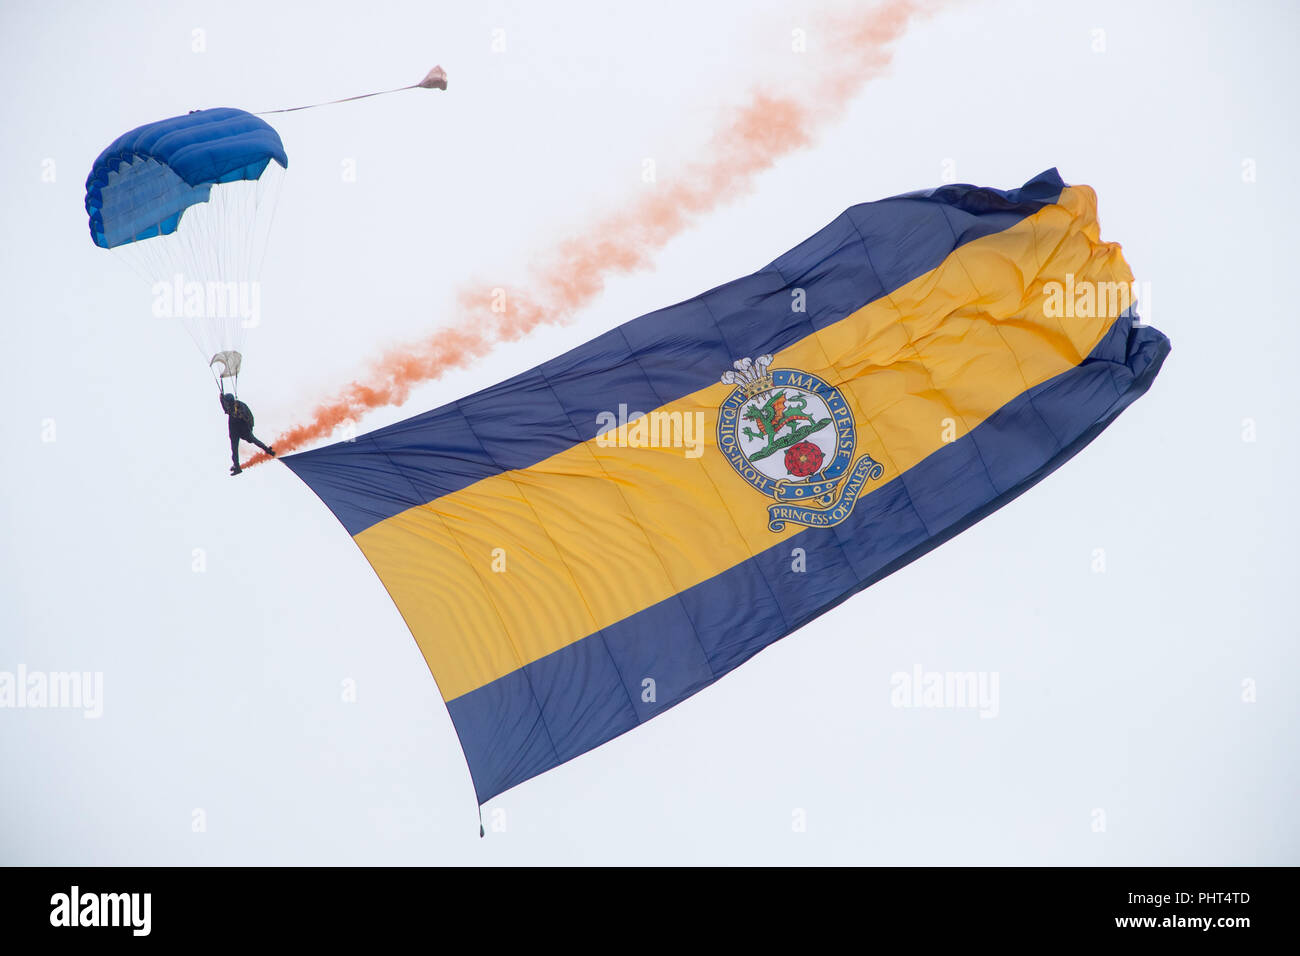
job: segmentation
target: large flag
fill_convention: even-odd
[[[1076,454],[1149,386],[1170,348],[1167,338],[1134,318],[1131,274],[1118,245],[1100,240],[1093,189],[1065,185],[1053,169],[1010,192],[959,184],[855,206],[764,269],[666,309],[640,317],[508,381],[364,436],[283,459],[335,514],[379,575],[422,650],[459,734],[480,803],[637,726],[705,687],[759,651],[1007,503]]]

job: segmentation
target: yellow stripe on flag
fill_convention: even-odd
[[[666,405],[660,411],[704,415],[703,457],[689,458],[681,447],[602,447],[597,437],[524,469],[509,471],[384,520],[354,537],[387,587],[426,657],[445,699],[451,700],[716,575],[802,530],[792,523],[778,534],[768,530],[767,498],[739,478],[716,448],[717,408],[733,388],[720,383]],[[940,266],[777,354],[771,366],[814,373],[840,389],[853,407],[858,435],[857,454],[869,454],[885,466],[884,474],[865,488],[868,493],[969,431],[1016,396],[1078,364],[1101,339],[1120,311],[1107,301],[1104,316],[1063,320],[1047,316],[1045,282],[1129,283],[1133,279],[1117,245],[1099,241],[1094,193],[1089,187],[1068,187],[1057,203],[1001,232],[961,245]]]

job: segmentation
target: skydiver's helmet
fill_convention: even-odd
[[[233,413],[235,409],[235,399],[233,395],[229,393],[223,393],[220,400],[222,409],[229,415]]]

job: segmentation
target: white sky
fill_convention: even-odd
[[[625,9],[599,2],[404,4],[131,3],[22,3],[1,8],[0,288],[6,296],[0,596],[0,669],[102,671],[104,717],[63,710],[0,710],[0,863],[910,863],[1297,864],[1296,487],[1293,274],[1297,242],[1296,9],[1291,3],[963,3],[911,29],[890,75],[866,88],[839,123],[656,255],[654,269],[617,281],[569,327],[545,329],[364,422],[377,427],[499,381],[623,321],[757,269],[854,203],[939,184],[950,160],[959,180],[1010,188],[1049,166],[1099,191],[1102,227],[1153,291],[1143,317],[1172,337],[1175,349],[1152,390],[1074,461],[1006,509],[751,660],[719,683],[632,733],[489,802],[480,841],[473,791],[450,721],[414,642],[359,550],[309,490],[278,465],[229,479],[226,428],[201,361],[181,330],[149,315],[149,287],[89,240],[81,198],[88,166],[109,140],[134,125],[201,107],[275,108],[408,84],[441,62],[452,85],[278,118],[291,162],[264,270],[264,325],[250,336],[241,388],[268,439],[380,351],[454,318],[454,293],[469,279],[515,283],[545,242],[638,194],[642,158],[657,158],[662,183],[696,154],[718,114],[763,74],[797,82],[789,30],[815,26],[812,4],[663,2]],[[1000,715],[890,707],[890,674],[915,668],[999,674]],[[508,52],[490,52],[492,29],[505,28]],[[339,702],[344,679],[357,681],[358,703]],[[206,52],[191,51],[193,29],[206,30]],[[1246,679],[1257,681],[1257,703],[1241,702]],[[1106,573],[1091,571],[1095,548],[1105,548]],[[206,552],[207,572],[192,572],[194,548]]]

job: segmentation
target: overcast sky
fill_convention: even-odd
[[[455,319],[455,293],[469,281],[520,281],[545,244],[639,194],[645,157],[667,178],[699,152],[717,118],[761,77],[789,71],[791,29],[816,31],[815,4],[662,2],[630,9],[604,3],[12,3],[1,7],[0,283],[6,302],[0,445],[0,670],[101,672],[102,717],[67,709],[0,709],[0,862],[30,864],[848,862],[906,864],[1300,864],[1296,596],[1295,322],[1297,13],[1292,3],[961,2],[908,30],[889,75],[866,86],[839,122],[655,255],[652,269],[617,280],[569,326],[542,329],[362,422],[374,428],[483,388],[631,318],[758,269],[853,204],[955,179],[1010,188],[1048,167],[1098,190],[1103,237],[1118,242],[1149,295],[1143,318],[1171,336],[1174,351],[1152,389],[1082,454],[1012,505],[786,639],[651,723],[489,802],[481,841],[472,786],[449,718],[413,639],[362,555],[316,497],[280,465],[229,478],[226,428],[202,362],[180,328],[151,316],[149,286],[89,240],[82,203],[85,176],[98,151],[131,126],[207,106],[271,109],[408,84],[439,62],[451,77],[447,93],[416,91],[274,119],[291,159],[263,273],[263,324],[249,336],[241,388],[268,439],[383,351]],[[891,674],[916,669],[998,674],[998,714],[891,707]]]

